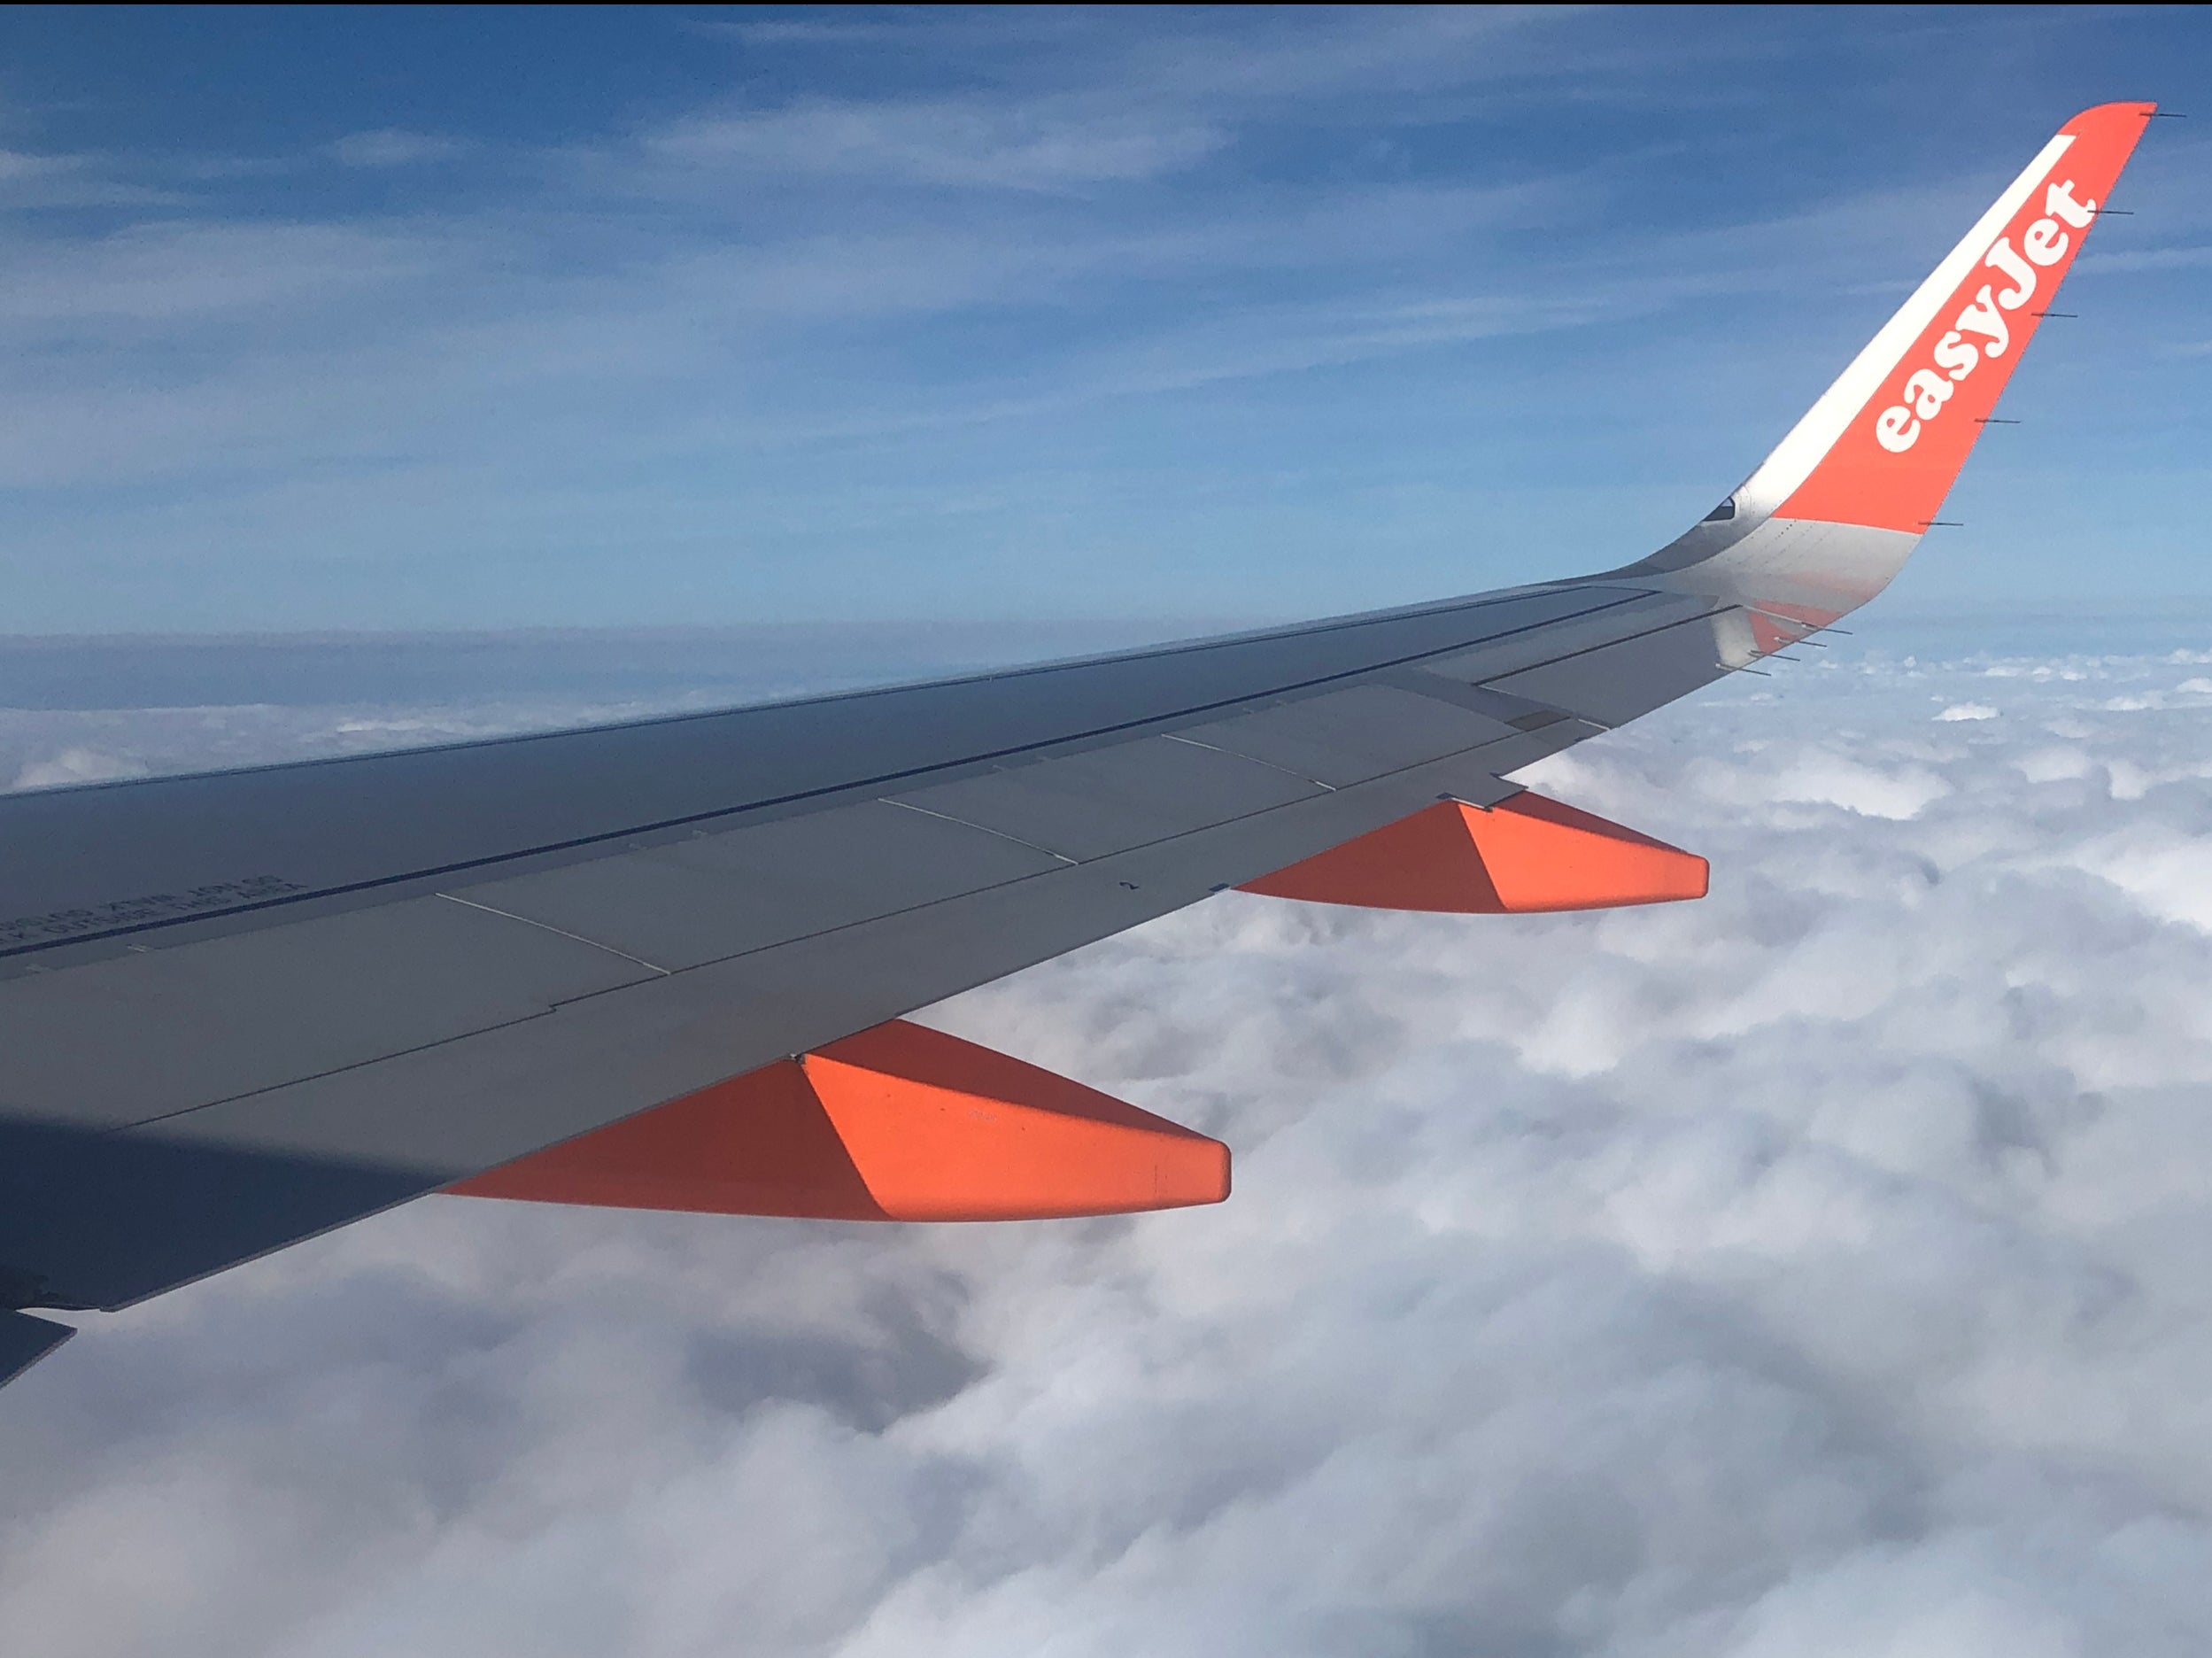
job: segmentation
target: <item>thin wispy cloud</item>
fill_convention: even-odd
[[[344,166],[371,168],[406,167],[450,159],[463,152],[465,146],[450,137],[394,128],[388,128],[345,135],[327,146],[331,157]]]
[[[652,152],[690,164],[782,179],[840,174],[937,185],[1049,190],[1147,179],[1181,169],[1220,146],[1224,135],[1198,124],[1166,125],[1116,112],[1087,116],[1077,109],[979,107],[974,104],[937,103],[886,106],[847,104],[801,105],[762,114],[701,119],[680,124],[652,136]]]

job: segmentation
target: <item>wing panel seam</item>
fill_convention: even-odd
[[[1051,857],[1069,867],[1077,867],[1081,862],[1044,845],[1025,840],[1003,830],[918,805],[911,802],[889,796],[879,796],[875,802],[901,809],[981,833]]]
[[[669,977],[675,970],[662,966],[599,940],[557,926],[546,922],[450,893],[437,892],[435,896],[448,902],[516,922],[590,947],[645,968],[659,976]]]

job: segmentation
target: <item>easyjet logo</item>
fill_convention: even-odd
[[[1936,419],[1953,395],[1957,384],[1968,379],[1983,360],[2001,358],[2012,342],[2007,314],[2017,311],[2036,293],[2039,271],[2055,265],[2068,254],[2075,233],[2085,229],[2097,212],[2096,201],[2076,201],[2071,179],[2046,186],[2044,215],[2027,226],[2015,250],[2009,234],[2000,236],[1983,258],[1982,266],[2000,274],[2007,284],[1985,283],[1933,347],[1933,368],[1917,368],[1904,383],[1896,403],[1883,409],[1875,421],[1875,436],[1884,449],[1899,454],[1910,449],[1919,438],[1923,422]]]

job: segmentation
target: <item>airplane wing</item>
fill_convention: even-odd
[[[70,1329],[19,1309],[112,1309],[425,1193],[878,1219],[1002,1218],[1151,1208],[1226,1196],[1226,1153],[1209,1140],[1016,1060],[901,1022],[901,1015],[1234,887],[1307,899],[1482,912],[1659,901],[1703,893],[1702,860],[1518,787],[1512,773],[1814,635],[1882,590],[1919,542],[2154,110],[2117,103],[2084,112],[2049,142],[1753,474],[1704,520],[1650,558],[1597,575],[1286,628],[927,684],[454,747],[7,795],[0,816],[0,1379],[50,1350]]]

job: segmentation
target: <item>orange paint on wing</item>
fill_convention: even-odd
[[[2061,130],[2074,141],[2052,164],[1867,402],[1802,484],[1774,512],[1779,518],[1820,520],[1917,533],[1933,520],[2094,221],[2079,205],[2103,203],[2147,125],[2155,105],[2119,102],[2086,110]]]
[[[1126,1213],[1222,1201],[1229,1191],[1229,1151],[1221,1143],[1034,1065],[923,1027],[893,1020],[804,1056],[761,1068],[446,1188],[459,1195],[602,1206],[853,1220],[958,1220],[1029,1219]]]
[[[1461,913],[1527,913],[1641,904],[1704,897],[1710,868],[1705,859],[1572,807],[1524,792],[1487,810],[1458,802],[1444,802],[1240,887],[1255,894],[1365,907]]]

